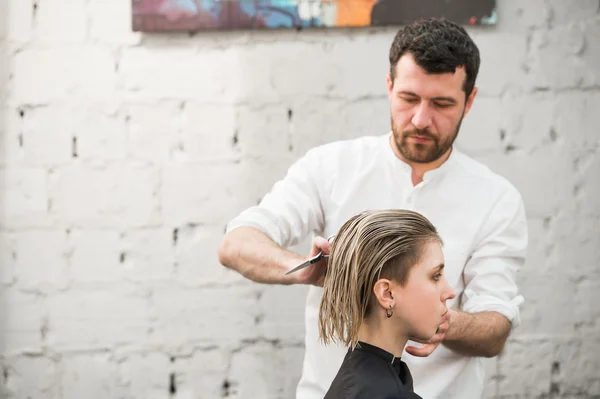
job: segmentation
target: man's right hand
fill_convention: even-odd
[[[319,261],[297,272],[296,272],[298,281],[297,282],[301,284],[309,284],[321,287],[323,286],[327,267],[328,258],[324,258]],[[311,250],[306,260],[316,255],[322,250],[325,255],[329,255],[331,250],[331,243],[325,238],[318,236],[313,239],[313,241]]]

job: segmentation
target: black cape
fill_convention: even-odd
[[[413,392],[413,382],[411,374],[406,364],[399,358],[380,348],[360,341],[354,350],[350,349],[346,355],[341,367],[324,398],[325,399],[423,399]]]

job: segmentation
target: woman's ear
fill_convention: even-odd
[[[374,286],[373,292],[379,304],[382,308],[387,309],[394,308],[396,300],[392,291],[393,282],[387,279],[382,278],[377,281]]]

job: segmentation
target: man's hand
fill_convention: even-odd
[[[425,341],[414,338],[409,338],[412,340],[420,343],[424,345],[422,347],[408,346],[405,348],[406,352],[414,356],[421,357],[426,357],[430,355],[442,342],[449,328],[451,322],[452,314],[455,312],[451,309],[448,309],[448,311],[443,318],[444,322],[439,326],[437,331],[435,335],[430,339]]]
[[[327,267],[327,258],[325,258],[297,272],[298,283],[305,284],[311,284],[317,286],[322,287],[324,283],[325,274]],[[307,259],[308,259],[316,255],[321,251],[328,256],[331,250],[331,243],[324,237],[316,236],[313,241],[311,250]]]

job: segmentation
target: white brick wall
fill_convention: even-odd
[[[129,0],[3,0],[0,9],[0,398],[20,399],[273,398],[292,398],[302,362],[304,287],[269,287],[253,284],[217,265],[216,250],[226,222],[242,209],[257,202],[297,157],[316,144],[368,134],[382,134],[390,125],[384,82],[388,49],[396,29],[358,29],[323,31],[227,32],[200,34],[143,35],[131,32]],[[526,299],[522,326],[515,331],[501,356],[487,362],[486,398],[592,398],[600,396],[600,152],[600,4],[599,0],[498,0],[498,26],[469,29],[483,53],[479,96],[460,133],[459,146],[511,180],[523,194],[529,218],[531,244],[527,264],[519,279]]]

